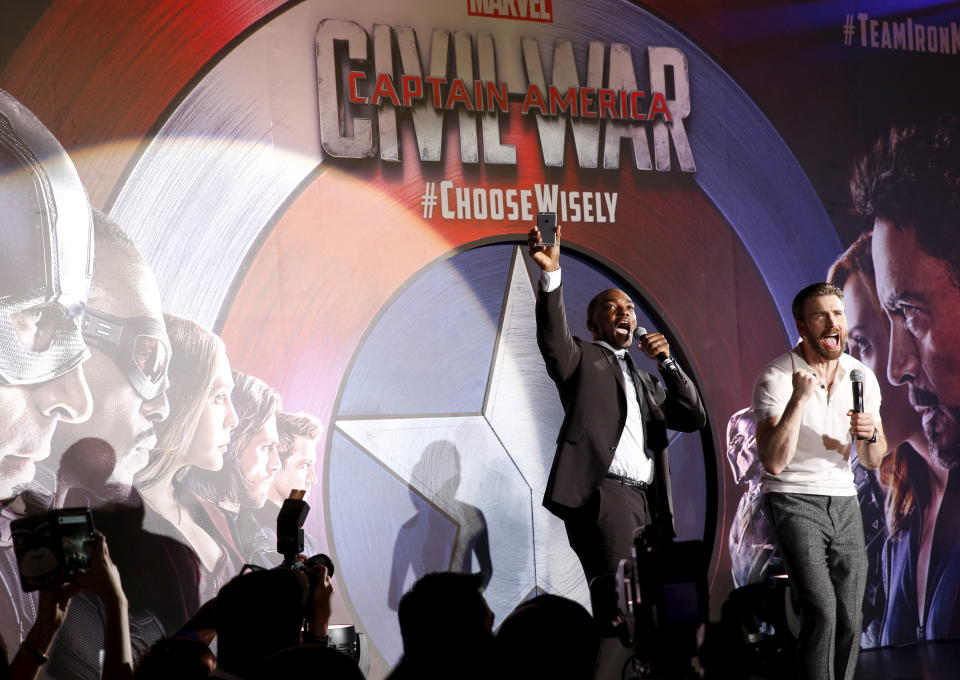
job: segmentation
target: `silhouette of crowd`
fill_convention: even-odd
[[[102,679],[107,680],[146,680],[211,678],[253,680],[288,677],[358,680],[363,678],[357,659],[335,648],[328,637],[334,588],[324,565],[302,569],[246,567],[205,603],[176,632],[153,643],[135,665],[127,597],[104,535],[98,531],[89,549],[92,557],[90,571],[40,591],[36,621],[18,650],[0,668],[0,679],[29,680],[46,676],[47,655],[79,597],[98,600],[101,616],[86,616],[87,632],[103,643]],[[459,678],[463,679],[592,678],[600,646],[600,629],[581,604],[556,595],[539,595],[519,605],[493,634],[494,617],[484,598],[480,573],[434,572],[421,577],[401,599],[398,614],[404,653],[388,680]]]

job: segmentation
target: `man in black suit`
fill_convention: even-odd
[[[570,544],[580,560],[588,582],[616,571],[620,559],[629,557],[634,527],[651,524],[659,539],[675,537],[667,455],[667,428],[691,433],[705,426],[706,414],[695,386],[674,363],[661,361],[662,380],[635,367],[628,354],[637,324],[633,301],[621,290],[611,289],[598,294],[589,304],[587,326],[594,339],[589,343],[571,335],[567,324],[559,278],[559,228],[555,246],[544,247],[537,227],[528,234],[531,256],[541,270],[540,291],[536,309],[538,343],[549,374],[557,385],[565,415],[543,501],[544,506],[564,521]],[[644,334],[639,346],[650,359],[671,353],[666,339],[659,333]],[[605,625],[613,594],[591,589],[595,616]]]

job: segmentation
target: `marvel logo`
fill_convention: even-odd
[[[467,0],[468,14],[474,16],[533,21],[553,23],[552,7],[552,0]]]

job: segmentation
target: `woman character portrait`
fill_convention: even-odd
[[[239,420],[230,397],[234,384],[229,362],[223,342],[214,334],[193,321],[166,314],[165,319],[171,345],[168,398],[170,403],[170,417],[158,426],[158,445],[151,454],[149,464],[137,475],[136,484],[144,500],[147,511],[144,525],[147,530],[173,537],[189,546],[196,554],[201,565],[201,602],[213,596],[240,568],[242,560],[220,511],[208,501],[198,496],[182,483],[190,468],[217,471],[224,465],[224,455],[230,443],[231,433]]]

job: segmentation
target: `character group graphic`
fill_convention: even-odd
[[[50,508],[90,507],[96,527],[107,536],[129,600],[135,654],[144,654],[152,643],[173,632],[248,561],[270,566],[281,561],[274,551],[276,511],[293,488],[308,491],[317,482],[316,455],[323,428],[313,415],[283,412],[281,397],[258,378],[232,371],[225,345],[213,332],[192,321],[164,313],[157,284],[148,265],[122,227],[91,206],[71,160],[43,124],[9,94],[0,91],[0,199],[4,215],[4,246],[0,268],[0,557],[0,632],[6,650],[16,650],[31,627],[37,606],[36,593],[22,591],[10,528],[12,520]],[[93,639],[85,622],[98,614],[99,600],[78,594],[51,656],[51,673],[99,678],[101,640]],[[317,548],[312,536],[306,547]]]

